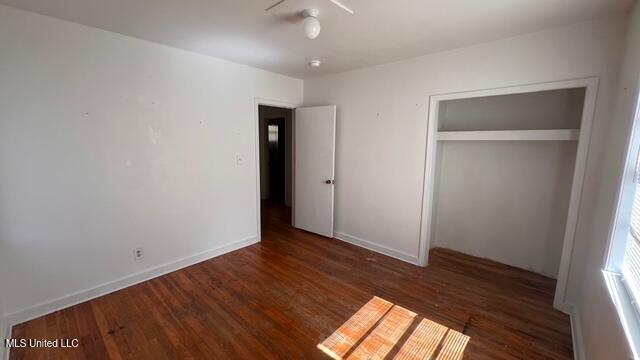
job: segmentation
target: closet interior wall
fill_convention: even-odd
[[[431,247],[442,247],[493,260],[556,278],[559,269],[568,210],[577,148],[577,137],[570,140],[492,140],[489,134],[481,141],[458,140],[439,141],[437,148],[432,226],[431,231]],[[575,130],[579,129],[585,97],[585,88],[578,88],[442,101],[438,109],[438,134],[449,132],[484,132],[504,136],[505,132],[514,130],[520,134],[538,136],[536,130]]]

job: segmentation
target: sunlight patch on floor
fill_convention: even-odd
[[[378,297],[374,297],[362,307],[348,320],[330,336],[317,347],[333,359],[383,359],[389,355],[398,360],[428,359],[443,360],[461,360],[470,337],[425,318],[418,320],[417,314]],[[413,324],[418,322],[411,334],[406,334]]]

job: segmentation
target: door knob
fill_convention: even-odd
[[[325,184],[335,184],[335,180],[327,180],[326,179]]]

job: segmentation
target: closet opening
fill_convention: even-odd
[[[429,249],[439,247],[489,259],[557,279],[554,307],[567,312],[564,296],[580,199],[597,85],[597,79],[582,79],[568,81],[431,96],[430,102],[424,190],[420,262],[427,265]]]

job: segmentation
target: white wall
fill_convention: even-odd
[[[601,272],[603,266],[613,211],[616,203],[618,188],[624,166],[625,156],[636,104],[636,99],[640,86],[640,5],[637,1],[630,17],[623,60],[616,89],[615,108],[608,121],[609,129],[604,149],[598,150],[603,152],[602,166],[596,170],[602,173],[597,177],[599,182],[595,201],[588,218],[590,226],[586,226],[581,241],[581,246],[575,249],[575,265],[572,269],[572,278],[577,285],[574,300],[581,319],[583,343],[587,359],[628,359],[632,357]]]
[[[443,142],[438,145],[440,155],[435,193],[437,199],[434,211],[432,246],[442,247],[489,259],[557,278],[559,267],[568,208],[577,143],[564,141],[522,142],[472,142]]]
[[[459,99],[439,102],[438,131],[508,130],[570,129],[580,128],[585,93],[585,89],[559,89],[561,90],[544,91],[529,93]]]
[[[225,249],[254,241],[257,235],[255,97],[267,98],[295,104],[302,102],[302,81],[252,68],[6,7],[0,6],[0,171],[0,239],[12,273],[20,276],[7,278],[5,312],[20,315],[22,310],[164,264],[213,249]],[[135,247],[145,247],[145,258],[139,262],[132,260]],[[244,165],[236,166],[235,154],[244,155]]]
[[[305,105],[336,104],[338,108],[336,158],[336,233],[366,241],[370,246],[404,258],[415,259],[418,255],[418,246],[426,141],[428,96],[434,94],[483,89],[595,76],[601,78],[582,207],[588,209],[594,205],[594,189],[598,182],[600,159],[610,109],[611,95],[622,47],[626,16],[620,16],[559,28],[360,70],[305,80]],[[581,217],[577,236],[584,238],[588,223]],[[569,298],[574,299],[577,294],[573,288]],[[583,240],[578,239],[576,246],[584,246]]]

